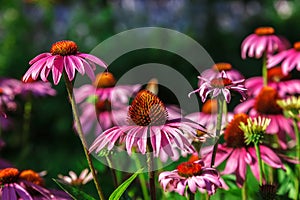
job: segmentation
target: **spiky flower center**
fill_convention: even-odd
[[[208,114],[216,114],[218,111],[218,107],[217,100],[215,99],[210,99],[208,100],[203,104],[202,108],[202,112]]]
[[[248,116],[246,114],[242,113],[238,114],[236,114],[229,124],[227,126],[224,133],[224,138],[226,142],[227,146],[237,148],[243,147],[245,146],[244,137],[244,133],[240,128],[240,122],[245,122],[243,123],[247,124],[247,120]]]
[[[130,118],[129,121],[131,124],[135,124],[140,126],[157,125],[163,125],[167,119],[168,115],[167,111],[164,104],[162,102],[157,96],[147,90],[144,90],[140,91],[132,102],[131,106],[130,106],[128,114]]]
[[[294,45],[294,49],[298,51],[300,51],[300,40],[299,42],[295,42]]]
[[[19,176],[22,179],[26,180],[35,184],[38,185],[42,186],[44,183],[43,179],[40,176],[40,175],[32,170],[25,170],[21,172]]]
[[[53,55],[62,55],[60,56],[75,55],[78,51],[78,47],[76,43],[72,41],[66,40],[62,40],[64,41],[59,41],[53,44],[50,50],[50,53]]]
[[[0,170],[0,182],[1,186],[3,184],[12,183],[16,182],[19,176],[19,170],[15,168],[7,168]]]
[[[254,106],[257,111],[261,114],[282,114],[282,110],[277,103],[278,102],[276,101],[281,99],[278,94],[278,93],[274,88],[266,86],[267,87],[263,87],[260,92],[256,98]]]
[[[178,173],[180,176],[188,178],[189,177],[196,176],[201,174],[201,170],[202,168],[201,164],[190,162],[184,162],[180,164],[179,164],[177,168],[178,172]]]
[[[268,70],[267,77],[268,75],[268,80],[269,80],[273,82],[279,82],[283,81],[288,80],[292,77],[291,76],[290,74],[285,75],[283,74],[281,66],[276,66],[278,67],[274,67]]]
[[[270,27],[258,27],[260,28],[256,28],[254,32],[255,32],[256,35],[262,36],[267,35],[271,35],[275,33],[275,32],[274,28]]]
[[[112,73],[108,72],[103,72],[105,73],[101,73],[97,74],[97,75],[94,82],[93,83],[96,88],[106,88],[115,86],[116,82],[116,81]]]
[[[232,69],[232,65],[229,63],[215,63],[217,64],[213,65],[212,69],[216,71],[227,71]]]
[[[218,88],[224,88],[224,87],[232,84],[232,80],[231,80],[227,78],[215,78],[210,81],[212,82],[210,82],[213,87]]]
[[[275,200],[277,196],[277,186],[272,184],[264,184],[260,186],[260,194],[262,198],[262,199],[267,200]]]

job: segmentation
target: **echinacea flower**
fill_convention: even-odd
[[[221,62],[213,65],[210,69],[204,70],[201,74],[201,76],[211,80],[212,79],[218,77],[218,76],[221,71],[225,71],[229,79],[230,79],[233,81],[237,80],[244,79],[244,77],[238,70],[234,69],[230,63],[222,62]],[[198,84],[199,86],[202,84],[202,80],[200,80]]]
[[[263,54],[272,54],[279,51],[279,52],[283,50],[288,46],[287,41],[287,40],[274,34],[275,32],[274,28],[270,27],[260,27],[255,29],[254,33],[246,37],[242,43],[241,48],[241,57],[245,60],[247,56],[250,57],[261,58]]]
[[[254,176],[259,180],[259,173],[258,162],[254,145],[249,145],[245,144],[244,131],[241,130],[240,125],[241,122],[247,124],[248,117],[245,113],[241,113],[235,115],[226,128],[224,132],[224,137],[225,143],[221,144],[218,144],[214,166],[218,166],[226,160],[226,164],[225,169],[220,174],[230,174],[235,173],[236,177],[236,182],[239,187],[243,185],[246,177],[247,165],[249,166]],[[264,162],[270,166],[274,168],[278,168],[285,169],[283,163],[277,155],[272,149],[268,147],[263,144],[259,144],[259,148],[261,153],[261,157]],[[212,152],[210,152],[202,156],[205,163],[210,163],[211,157]]]
[[[64,176],[60,174],[58,176],[60,180],[67,184],[75,186],[79,186],[84,185],[93,179],[92,172],[88,173],[89,171],[88,169],[84,169],[80,174],[79,176],[74,172],[73,171],[69,171],[69,176]]]
[[[89,150],[97,153],[105,147],[110,150],[118,143],[125,143],[128,154],[131,156],[132,148],[136,146],[140,153],[145,154],[147,150],[147,144],[151,145],[155,157],[158,157],[161,152],[163,152],[171,158],[176,155],[176,148],[191,153],[195,151],[193,147],[187,139],[185,134],[192,134],[196,135],[196,130],[204,129],[198,124],[188,120],[178,119],[168,120],[168,114],[165,106],[161,100],[155,95],[147,90],[142,90],[137,94],[130,107],[128,113],[128,125],[118,126],[113,127],[105,131],[95,139]]]
[[[254,98],[249,99],[246,101],[236,106],[234,110],[235,113],[248,113],[252,117],[262,116],[260,117],[270,118],[271,120],[270,124],[267,129],[267,134],[276,134],[278,137],[278,141],[281,148],[285,149],[288,147],[287,142],[287,134],[291,139],[295,140],[295,133],[293,129],[293,123],[291,119],[287,119],[283,114],[283,110],[279,106],[276,101],[283,99],[279,97],[279,96],[277,91],[273,88],[268,86],[262,88],[259,94]]]
[[[105,68],[107,67],[105,63],[101,60],[95,56],[88,54],[79,52],[77,44],[75,42],[67,40],[62,40],[64,41],[59,41],[53,44],[50,50],[50,53],[43,53],[39,55],[32,59],[29,63],[31,66],[28,70],[23,77],[24,82],[28,81],[30,77],[34,80],[38,79],[39,74],[42,81],[47,82],[48,75],[52,72],[52,77],[55,85],[57,85],[61,77],[65,71],[70,82],[74,79],[76,70],[77,71],[84,76],[85,72],[90,78],[92,80],[94,80],[94,76],[95,64],[96,64]]]
[[[295,119],[299,121],[300,119],[300,97],[293,96],[286,99],[280,100],[277,101],[277,104],[283,109],[285,116],[289,117],[290,118]]]
[[[91,84],[87,84],[80,87],[81,88],[74,89],[74,95],[77,103],[80,103],[79,107],[81,112],[80,119],[84,133],[88,133],[90,131],[94,128],[97,136],[101,132],[116,125],[123,124],[126,122],[127,111],[128,109],[128,104],[130,97],[134,94],[142,87],[138,84],[134,85],[115,85],[116,81],[112,73],[105,72],[97,74],[95,81]]]
[[[52,96],[56,95],[56,90],[54,90],[49,82],[45,82],[38,80],[33,80],[30,76],[26,82],[24,82],[24,81],[20,83],[20,90],[19,95],[21,95],[21,97],[25,98],[29,95],[36,97]]]
[[[232,81],[234,80],[229,79],[225,71],[223,71],[219,73],[219,75],[215,78],[211,79],[211,80],[205,77],[199,76],[197,77],[204,82],[199,86],[199,88],[189,93],[189,96],[194,93],[200,92],[199,93],[203,103],[207,98],[209,94],[212,98],[220,97],[225,99],[227,103],[229,103],[231,99],[231,91],[235,91],[241,94],[242,98],[242,100],[246,100],[247,96],[246,90],[247,92],[247,90],[244,85],[244,79],[240,80]]]
[[[268,69],[267,73],[268,85],[269,86],[273,88],[278,92],[279,96],[283,98],[289,95],[300,94],[300,80],[298,79],[291,79],[291,74],[283,74],[281,66],[277,66],[272,68]],[[250,96],[257,96],[263,87],[264,87],[263,82],[263,78],[261,77],[251,77],[251,78],[245,80],[245,87],[247,88],[249,97]]]
[[[184,162],[178,165],[177,169],[170,171],[166,171],[159,174],[159,180],[160,184],[165,191],[174,191],[180,194],[180,195],[184,195],[188,190],[193,193],[197,193],[197,190],[203,193],[207,192],[210,196],[214,194],[218,188],[222,188],[222,183],[220,179],[220,176],[217,170],[213,168],[205,167],[203,160],[198,160],[193,162]]]
[[[17,168],[6,168],[1,170],[0,171],[0,182],[1,186],[0,191],[0,195],[1,199],[17,200],[21,199],[32,200],[36,200],[53,199],[62,200],[73,199],[64,193],[56,193],[49,190],[43,187],[44,183],[40,175],[32,170],[25,170],[20,172]]]
[[[287,75],[290,72],[295,68],[299,71],[300,71],[300,42],[296,42],[295,44],[294,42],[294,48],[289,49],[278,53],[278,54],[275,55],[270,57],[268,60],[267,67],[270,68],[271,68],[281,63],[283,74]]]

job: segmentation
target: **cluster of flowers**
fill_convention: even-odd
[[[63,74],[66,82],[71,84],[77,70],[81,74],[87,74],[92,80],[91,84],[84,85],[74,90],[75,100],[82,112],[78,119],[82,127],[78,126],[75,118],[75,128],[82,140],[81,131],[86,134],[93,130],[96,138],[88,149],[88,153],[95,152],[99,154],[103,149],[112,150],[114,146],[122,147],[131,156],[133,151],[143,154],[151,154],[163,161],[170,159],[178,161],[183,153],[192,155],[189,160],[178,165],[174,171],[164,171],[159,174],[158,180],[164,191],[176,192],[181,195],[188,195],[192,196],[198,191],[211,195],[215,194],[218,188],[230,189],[220,175],[229,174],[235,174],[237,187],[243,187],[246,181],[247,166],[249,166],[254,176],[259,182],[262,192],[267,188],[273,187],[274,178],[266,177],[261,167],[265,164],[272,168],[285,170],[284,162],[298,163],[300,153],[296,153],[297,159],[292,159],[278,152],[299,147],[300,139],[299,133],[300,101],[297,97],[300,93],[300,79],[292,79],[292,72],[295,67],[300,72],[300,43],[295,43],[293,49],[288,49],[289,42],[282,37],[275,35],[274,29],[270,27],[262,27],[256,29],[254,34],[249,35],[242,44],[242,58],[250,57],[263,58],[262,76],[247,79],[228,63],[218,63],[201,73],[199,77],[199,88],[189,94],[198,93],[204,103],[201,112],[192,113],[182,117],[174,107],[165,105],[157,95],[157,91],[150,86],[143,89],[141,85],[117,85],[113,74],[107,71],[94,75],[95,64],[107,68],[106,64],[95,56],[78,52],[78,46],[73,41],[61,41],[54,44],[49,53],[42,53],[29,62],[31,66],[23,77],[24,85],[38,83],[37,90],[32,89],[36,87],[21,87],[26,93],[35,94],[54,95],[55,91],[48,85],[47,78],[51,71],[54,84],[58,84]],[[0,171],[1,191],[2,196],[12,195],[11,199],[25,198],[30,195],[27,188],[31,187],[41,195],[47,194],[56,195],[50,192],[41,192],[34,179],[25,177],[16,168],[7,168]],[[1,111],[4,117],[7,110],[13,107],[15,91],[11,84],[7,81],[6,85],[1,84]],[[87,170],[78,178],[72,171],[69,177],[60,176],[66,182],[74,185],[78,183],[83,184],[92,179],[92,174],[85,179]],[[241,94],[241,101],[232,112],[227,112],[226,105],[230,103],[235,94]],[[212,147],[199,148],[210,137],[216,138],[216,144]],[[151,197],[155,199],[154,188],[156,183],[150,183]],[[220,174],[218,168],[224,161],[228,161]],[[295,177],[295,183],[299,184],[299,178]],[[299,195],[297,191],[293,198],[297,199]],[[300,175],[298,167],[295,172]],[[298,191],[296,184],[293,190]],[[36,81],[40,75],[41,81]],[[130,106],[129,100],[133,97]]]

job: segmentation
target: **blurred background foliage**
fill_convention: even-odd
[[[252,59],[242,60],[240,56],[240,47],[242,40],[259,26],[273,26],[277,34],[285,36],[292,43],[299,40],[300,29],[298,25],[300,17],[300,0],[270,0],[263,1],[249,0],[189,0],[105,0],[74,1],[66,0],[1,0],[0,13],[0,73],[2,77],[9,77],[20,79],[29,66],[28,62],[39,53],[49,51],[52,43],[65,39],[73,40],[78,44],[80,52],[89,52],[97,45],[114,34],[137,27],[154,26],[174,29],[186,34],[200,43],[207,51],[215,62],[229,62],[247,77],[260,74],[261,61]],[[17,112],[12,115],[17,119],[13,131],[2,134],[8,146],[1,152],[1,156],[7,159],[21,169],[31,168],[37,171],[48,170],[48,184],[54,185],[50,178],[60,173],[65,174],[70,170],[80,171],[86,165],[79,140],[75,135],[72,128],[72,116],[63,82],[58,85],[54,87],[58,94],[54,97],[34,100],[30,140],[27,146],[20,145],[19,133],[21,129],[22,111],[22,104]],[[137,54],[113,63],[123,70],[114,71],[116,77],[120,77],[127,70],[136,65],[159,59],[165,64],[176,66],[184,61],[166,52],[161,57],[161,53],[150,53],[154,51],[137,52]],[[104,185],[106,195],[112,192],[111,183],[102,178],[102,182],[108,182]],[[196,88],[197,74],[190,72],[190,78]],[[98,171],[108,170],[99,164]],[[89,189],[94,192],[93,186],[89,185]],[[149,54],[146,60],[144,54]]]

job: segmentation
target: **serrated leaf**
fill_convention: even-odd
[[[129,178],[125,181],[110,195],[109,200],[119,200],[122,195],[128,187],[137,176],[137,175],[143,171],[143,168],[140,169],[136,172]]]
[[[68,185],[62,183],[55,179],[52,180],[63,190],[73,198],[73,199],[78,200],[83,200],[81,199],[88,200],[96,200],[96,199],[82,191],[75,187]]]

